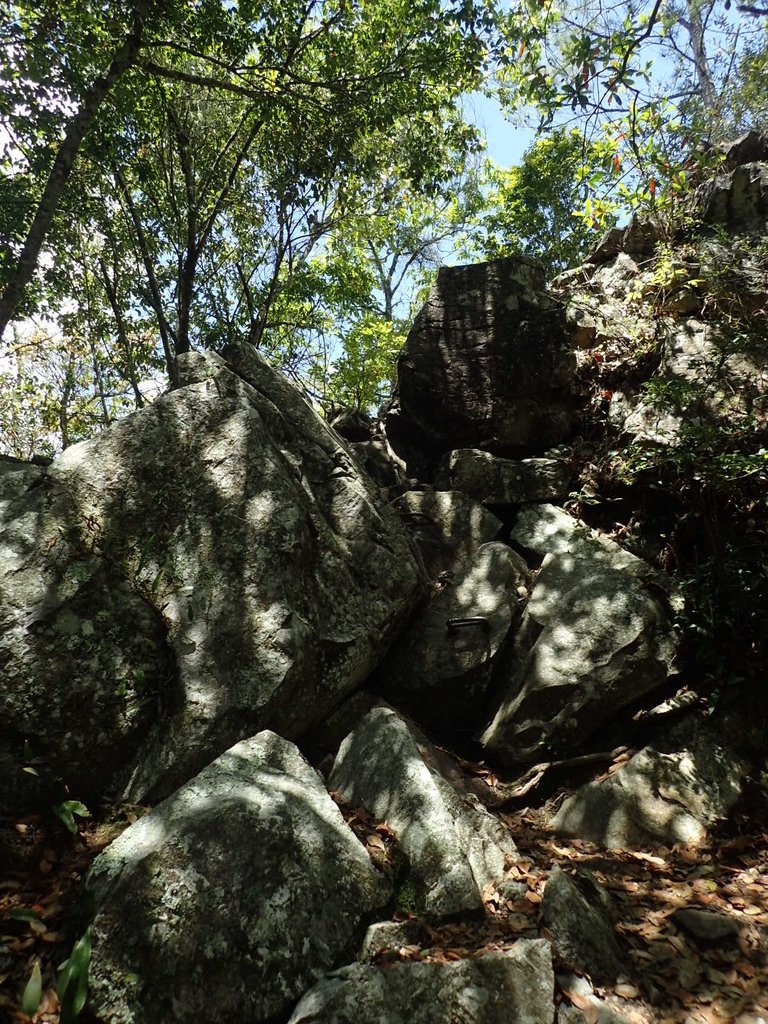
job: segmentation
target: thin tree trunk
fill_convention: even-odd
[[[125,322],[119,306],[116,287],[110,278],[108,270],[104,261],[100,260],[100,270],[104,287],[114,318],[119,342],[125,353],[129,382],[133,391],[137,410],[142,408],[145,403],[138,384],[132,347]]]
[[[141,48],[146,8],[146,3],[142,0],[136,6],[131,30],[114,57],[106,73],[94,81],[84,99],[80,109],[71,122],[55,159],[15,269],[0,299],[0,341],[36,269],[39,256],[83,140],[93,122],[104,99],[121,77],[135,62]]]
[[[133,201],[127,184],[115,167],[115,178],[121,196],[133,223],[141,261],[144,267],[150,292],[151,304],[156,316],[163,349],[167,372],[172,386],[176,387],[178,380],[174,355],[175,335],[164,313],[161,291],[154,269],[141,219]]]

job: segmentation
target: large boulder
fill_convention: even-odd
[[[0,533],[0,657],[5,681],[0,696],[0,743],[20,766],[26,740],[78,796],[98,797],[117,783],[130,798],[162,797],[239,739],[266,727],[297,738],[373,670],[420,593],[422,578],[406,530],[330,428],[322,422],[293,387],[251,350],[230,350],[227,359],[191,354],[181,360],[182,386],[94,438],[65,450],[37,483],[6,503]]]
[[[748,766],[729,748],[723,746],[710,734],[689,748],[666,753],[647,746],[617,771],[604,779],[587,784],[565,801],[549,823],[560,834],[598,843],[608,848],[638,849],[676,843],[699,844],[705,839],[709,828],[726,817],[742,796]]]
[[[284,1013],[317,977],[348,959],[360,943],[366,916],[388,899],[389,890],[313,771],[293,745],[268,731],[234,746],[118,838],[95,860],[86,884],[96,907],[89,985],[90,1006],[96,1020],[109,1024],[171,1024],[199,1020],[222,1024],[269,1021]]]
[[[568,437],[577,423],[582,401],[575,383],[576,360],[567,343],[564,317],[559,304],[546,292],[543,269],[531,261],[509,258],[472,266],[442,268],[423,308],[419,311],[399,359],[396,391],[386,418],[387,435],[394,449],[407,460],[410,472],[425,477],[441,454],[461,447],[480,448],[516,457],[538,453]]]
[[[390,700],[441,734],[471,736],[485,713],[486,699],[492,680],[504,658],[505,646],[521,603],[520,595],[528,575],[525,561],[504,543],[492,542],[480,547],[460,564],[450,580],[445,582],[422,611],[415,616],[376,674],[376,684]]]
[[[322,1021],[343,1024],[438,1024],[552,1024],[554,1002],[554,976],[548,942],[540,939],[519,939],[510,950],[452,963],[407,963],[385,970],[370,965],[354,964],[333,973],[305,995],[290,1018],[289,1024],[308,1024]]]
[[[505,885],[505,871],[516,858],[516,848],[509,831],[470,794],[455,787],[439,769],[439,756],[422,735],[390,707],[373,708],[341,745],[328,783],[351,806],[363,806],[394,833],[422,890],[425,915],[436,920],[468,911],[477,911],[483,908],[483,893],[488,885],[501,890]]]
[[[534,762],[550,755],[565,756],[575,753],[590,734],[628,704],[662,684],[671,672],[676,646],[667,600],[658,580],[664,578],[631,554],[551,505],[526,509],[512,532],[512,538],[529,550],[546,552],[517,636],[517,653],[500,706],[480,738],[487,749],[508,763]]]
[[[471,555],[483,544],[496,540],[502,530],[502,522],[488,510],[460,490],[447,489],[436,491],[408,491],[393,502],[393,506],[407,525],[420,552],[427,572],[431,579],[435,579],[442,574],[454,574],[466,558]]]
[[[547,504],[525,507],[520,511],[510,532],[510,540],[514,545],[532,553],[535,560],[540,560],[548,555],[555,556],[566,555],[591,561],[594,565],[625,573],[636,578],[653,582],[656,586],[671,591],[671,581],[661,573],[611,539],[590,527],[561,508]]]
[[[477,449],[458,449],[444,457],[438,470],[436,485],[464,492],[483,504],[490,505],[505,505],[532,502],[547,502],[567,497],[573,475],[566,459],[549,457],[518,460],[505,459]]]

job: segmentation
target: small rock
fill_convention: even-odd
[[[740,931],[740,924],[732,918],[720,913],[690,908],[682,908],[675,911],[673,918],[676,923],[695,939],[707,943],[716,943],[725,939],[737,936]]]
[[[582,870],[572,877],[556,865],[547,881],[541,906],[543,919],[551,934],[554,953],[558,959],[570,966],[585,971],[599,984],[614,982],[622,970],[622,955],[614,934],[609,914],[610,898],[589,872]]]
[[[414,920],[378,922],[370,926],[365,934],[358,958],[360,962],[374,961],[384,951],[411,945],[421,945],[428,940],[428,934],[425,927],[419,922]]]

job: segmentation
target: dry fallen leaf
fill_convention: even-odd
[[[629,983],[618,983],[613,990],[617,996],[627,999],[634,999],[640,997],[640,992],[637,987]]]

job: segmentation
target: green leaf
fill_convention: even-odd
[[[38,913],[33,910],[26,908],[14,908],[10,913],[10,918],[14,920],[37,922],[42,923],[42,920]]]
[[[77,830],[77,826],[74,820],[74,815],[85,818],[90,816],[90,812],[86,806],[80,802],[75,800],[70,800],[54,805],[53,810],[71,833],[75,834]]]
[[[92,945],[91,927],[89,926],[81,939],[76,942],[70,957],[62,966],[57,979],[57,994],[61,1003],[60,1024],[73,1024],[84,1007],[88,990],[88,974]]]
[[[32,969],[30,976],[23,993],[21,1005],[22,1011],[28,1016],[33,1016],[37,1010],[40,1004],[42,993],[42,984],[41,971],[39,961],[36,961]]]

